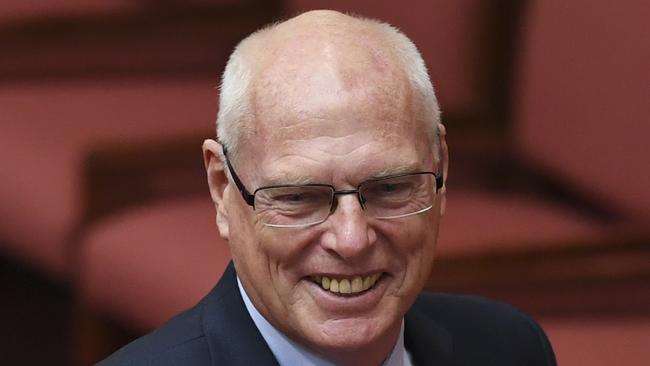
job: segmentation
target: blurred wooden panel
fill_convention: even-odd
[[[190,6],[176,5],[144,7],[126,12],[44,19],[39,21],[0,26],[0,83],[27,82],[87,78],[106,78],[142,76],[168,77],[211,76],[218,78],[231,51],[238,41],[273,18],[279,7],[277,1],[241,1],[222,4],[197,4]]]

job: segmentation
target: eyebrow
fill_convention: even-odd
[[[412,173],[418,171],[420,171],[417,164],[406,164],[404,165],[400,165],[396,166],[388,167],[382,170],[376,174],[372,175],[369,179],[378,179],[390,176],[402,174]]]
[[[313,177],[307,176],[291,171],[287,172],[282,172],[278,174],[274,174],[273,176],[263,178],[260,188],[279,185],[296,185],[319,184],[331,184],[324,181]],[[418,166],[417,162],[412,164],[398,165],[385,168],[380,171],[365,178],[357,183],[361,183],[368,180],[379,179],[395,175],[412,173],[418,171]]]
[[[274,176],[268,177],[263,177],[261,187],[265,187],[279,185],[301,185],[317,183],[322,183],[317,181],[312,177],[305,176],[294,172],[284,172],[279,174],[274,174]]]

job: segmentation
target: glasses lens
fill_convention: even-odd
[[[360,188],[360,194],[364,198],[366,210],[370,216],[378,218],[395,218],[407,216],[424,212],[430,209],[433,204],[435,188],[435,183],[434,174],[413,174],[370,181],[363,184]]]
[[[327,218],[331,205],[331,201],[333,197],[333,192],[331,188],[327,186],[287,186],[283,187],[271,187],[258,190],[255,194],[255,209],[263,223],[269,226],[284,227],[295,227],[313,224],[321,222]]]

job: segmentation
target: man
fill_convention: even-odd
[[[313,11],[260,31],[241,42],[230,58],[223,79],[218,120],[218,140],[205,140],[203,150],[219,233],[229,242],[233,262],[215,289],[195,307],[177,317],[158,330],[126,347],[101,364],[111,365],[555,365],[554,356],[545,335],[533,321],[509,307],[477,298],[419,294],[430,275],[440,219],[444,212],[447,157],[445,137],[434,92],[421,57],[410,40],[390,26],[329,11]]]

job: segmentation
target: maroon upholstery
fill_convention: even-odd
[[[648,150],[650,135],[650,104],[648,100],[650,93],[650,32],[647,19],[650,12],[650,4],[643,0],[632,0],[614,4],[608,0],[588,1],[539,0],[531,2],[522,45],[523,49],[520,68],[519,99],[514,104],[520,107],[517,112],[517,136],[520,146],[530,158],[560,173],[568,180],[605,202],[614,206],[630,216],[647,221],[650,216],[650,162]]]
[[[650,360],[650,319],[646,318],[603,318],[584,319],[543,318],[538,319],[548,335],[557,357],[558,365],[565,366],[609,366],[614,365],[637,366],[646,366]]]
[[[160,325],[176,313],[193,305],[216,284],[230,258],[228,246],[220,237],[216,228],[214,207],[207,193],[205,197],[169,201],[128,211],[97,224],[83,240],[82,262],[79,285],[82,298],[93,307],[100,309],[138,330],[148,330]]]
[[[0,4],[0,22],[13,22],[46,18],[76,16],[91,16],[101,14],[113,14],[121,12],[129,12],[150,4],[131,0],[43,0],[35,1],[13,0],[3,0]],[[205,2],[214,5],[225,5],[241,3],[241,0],[211,0]],[[193,3],[200,3],[200,0]],[[156,6],[156,4],[151,4],[151,6]]]
[[[548,203],[512,194],[495,194],[476,191],[456,191],[452,189],[448,194],[445,216],[441,224],[438,251],[439,258],[479,255],[501,251],[518,251],[558,246],[576,242],[588,243],[590,239],[597,238],[601,232],[600,226],[594,221]]]
[[[82,161],[93,146],[105,143],[126,143],[133,141],[157,140],[167,137],[202,133],[211,134],[213,123],[212,119],[216,114],[216,93],[213,85],[198,81],[120,82],[116,81],[41,85],[12,85],[0,89],[0,108],[2,116],[0,127],[0,162],[3,172],[0,182],[0,243],[9,251],[60,277],[64,277],[67,270],[65,249],[69,233],[79,222],[82,209],[81,195]],[[197,141],[197,160],[201,156],[200,141]]]
[[[19,0],[4,0],[0,5],[0,21],[3,22],[21,21],[29,19],[34,19],[58,16],[91,15],[103,13],[111,13],[119,11],[127,11],[135,8],[135,2],[124,0],[96,0],[92,1],[84,0],[43,0],[35,2]]]

